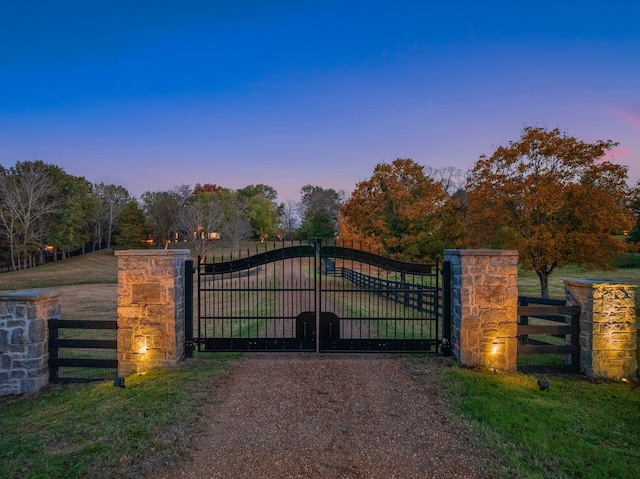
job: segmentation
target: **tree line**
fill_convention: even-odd
[[[68,174],[60,167],[40,161],[25,161],[8,168],[0,167],[0,259],[11,269],[16,270],[41,264],[50,259],[65,258],[72,252],[109,248],[124,249],[152,247],[166,248],[180,244],[190,248],[194,255],[204,256],[212,244],[223,243],[236,253],[242,241],[253,239],[263,241],[268,238],[289,239],[304,239],[311,236],[335,236],[338,225],[338,210],[345,194],[308,184],[301,189],[301,202],[277,203],[277,191],[271,186],[260,184],[234,190],[213,184],[181,185],[166,191],[147,191],[137,200],[121,185],[100,183],[94,184],[84,178]]]
[[[605,154],[618,145],[610,140],[585,143],[557,129],[526,127],[518,140],[497,148],[490,157],[482,156],[467,173],[455,167],[430,168],[404,158],[376,165],[372,177],[357,184],[351,194],[311,185],[302,186],[299,201],[277,202],[277,190],[261,183],[236,190],[209,183],[193,187],[182,185],[167,191],[145,192],[138,201],[122,186],[100,183],[95,185],[82,178],[66,174],[61,168],[38,161],[24,162],[0,171],[0,245],[5,259],[16,269],[42,262],[47,251],[67,253],[80,248],[116,247],[121,248],[188,246],[194,255],[204,256],[213,245],[225,243],[235,254],[244,240],[336,238],[403,260],[421,262],[436,259],[447,248],[506,248],[518,250],[522,266],[538,273],[543,297],[548,295],[548,277],[557,268],[573,263],[587,268],[609,267],[613,258],[640,243],[640,183],[634,188],[627,185],[627,168],[605,160]]]
[[[57,258],[59,254],[63,259],[70,252],[80,249],[95,249],[111,243],[117,215],[122,205],[131,199],[128,193],[123,187],[101,183],[94,185],[84,178],[67,174],[62,168],[39,161],[18,162],[11,168],[0,167],[0,250],[2,258],[15,270],[42,263],[47,255]]]

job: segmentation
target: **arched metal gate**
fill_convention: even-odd
[[[443,280],[441,264],[418,264],[402,262],[336,243],[322,244],[319,240],[303,244],[287,242],[277,249],[267,250],[242,258],[199,263],[197,269],[198,294],[196,343],[199,351],[358,351],[437,352],[443,342],[443,314],[449,307],[446,303],[448,295],[442,286],[450,284],[448,279]],[[448,329],[445,316],[445,338]]]

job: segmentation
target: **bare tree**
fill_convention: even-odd
[[[300,217],[299,213],[300,209],[300,204],[291,199],[289,199],[280,205],[280,216],[281,220],[280,227],[282,231],[284,239],[289,240],[293,239],[294,232],[300,227]]]
[[[252,230],[251,223],[246,219],[241,216],[238,216],[233,218],[226,223],[223,230],[223,235],[222,237],[225,243],[230,246],[232,259],[236,259],[239,255],[240,243],[249,239],[252,237]]]
[[[449,196],[451,197],[464,188],[466,183],[466,176],[463,170],[454,166],[449,166],[438,168],[434,168],[427,166],[424,170],[426,176],[432,177],[435,181],[440,182],[442,186]]]
[[[204,261],[207,250],[214,242],[219,240],[220,234],[224,219],[224,211],[218,201],[210,201],[206,203],[197,202],[187,205],[177,219],[176,226],[180,238],[186,241],[187,246],[191,249],[192,253],[198,256]]]
[[[112,246],[112,235],[116,226],[116,219],[119,214],[127,203],[131,200],[129,193],[126,188],[112,184],[106,184],[102,182],[93,186],[94,190],[99,200],[99,204],[95,224],[94,243],[101,244],[104,240],[109,248]]]
[[[19,162],[8,170],[4,169],[0,172],[0,231],[8,240],[13,270],[20,269],[22,261],[25,267],[31,254],[38,249],[42,248],[46,232],[47,216],[57,211],[59,204],[54,183],[47,171],[47,165],[39,161],[32,162]]]

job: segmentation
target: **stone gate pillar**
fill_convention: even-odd
[[[617,379],[635,377],[637,372],[637,330],[635,306],[635,285],[609,281],[574,279],[564,280],[568,305],[577,305],[581,306],[580,321],[580,369],[590,377]]]
[[[114,252],[118,259],[118,375],[124,376],[149,370],[175,366],[184,356],[185,328],[184,266],[191,252],[186,249],[178,250],[127,250]]]
[[[0,396],[12,394],[35,393],[49,382],[48,352],[48,319],[60,319],[61,311],[60,292],[51,290],[25,290],[0,294]]]
[[[455,359],[464,366],[474,366],[489,367],[512,372],[516,372],[517,345],[518,269],[518,251],[484,250],[445,250],[445,261],[451,261],[452,305],[452,351]]]

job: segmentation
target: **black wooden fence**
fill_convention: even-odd
[[[117,321],[91,320],[49,320],[49,359],[50,383],[74,383],[113,379],[117,377]]]
[[[519,371],[526,372],[576,372],[580,370],[579,358],[580,352],[579,339],[580,329],[579,324],[580,306],[566,306],[564,301],[539,298],[520,297],[518,309],[518,351],[517,366]]]
[[[380,278],[368,275],[346,268],[340,268],[342,273],[341,276],[360,288],[371,291],[387,300],[393,301],[402,305],[420,311],[435,311],[438,299],[439,287],[426,286],[400,281],[394,281]],[[433,294],[424,294],[428,292]]]

